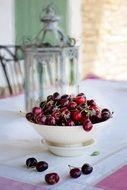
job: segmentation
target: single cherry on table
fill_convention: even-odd
[[[81,168],[83,174],[87,175],[91,173],[92,173],[93,169],[93,168],[90,164],[87,163],[83,164],[83,166]]]
[[[44,161],[39,161],[36,165],[36,169],[38,172],[42,172],[48,169],[48,163]]]
[[[81,170],[78,168],[74,168],[70,169],[70,176],[73,178],[77,178],[81,176]]]
[[[47,184],[52,185],[53,185],[59,182],[60,178],[58,174],[54,172],[50,173],[49,173],[45,175],[45,180]]]
[[[36,167],[37,161],[37,159],[33,157],[29,158],[26,160],[26,165],[29,169],[30,168]]]

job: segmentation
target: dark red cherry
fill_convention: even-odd
[[[48,163],[44,161],[39,161],[36,165],[36,170],[39,172],[45,171],[48,167]]]
[[[70,176],[73,178],[77,178],[81,176],[81,170],[78,168],[72,168],[70,171]]]
[[[65,94],[61,96],[61,99],[69,99],[70,97],[70,95],[66,94]]]
[[[89,107],[91,108],[91,109],[95,111],[96,114],[99,114],[100,113],[100,109],[97,105],[93,105]]]
[[[73,122],[70,118],[66,123],[67,126],[75,126],[74,120]]]
[[[80,93],[76,96],[81,96],[85,97],[85,94],[84,93]]]
[[[56,121],[54,117],[52,116],[48,116],[50,117],[47,117],[46,121],[46,125],[55,125],[56,123]]]
[[[35,107],[32,109],[32,113],[35,115],[38,114],[42,112],[42,109],[39,107]]]
[[[36,119],[36,123],[39,124],[43,125],[46,124],[46,116],[42,114],[43,115],[38,116]]]
[[[81,116],[81,112],[77,110],[77,111],[72,112],[72,120],[75,121],[80,121],[82,114]]]
[[[110,110],[106,108],[103,108],[101,111],[102,113],[105,112],[105,111],[110,113]]]
[[[61,114],[59,110],[57,110],[53,112],[52,115],[55,119],[57,122],[60,118],[60,114]]]
[[[91,100],[87,100],[87,105],[90,106],[96,106],[96,102],[92,99]]]
[[[93,125],[91,121],[89,120],[91,119],[86,119],[83,123],[83,129],[88,132],[93,128]]]
[[[72,101],[73,102],[69,102],[67,106],[69,110],[70,109],[71,110],[76,108],[77,104],[76,102]]]
[[[63,99],[65,98],[61,99],[60,98],[59,102],[61,106],[62,107],[67,106],[69,102],[69,100],[67,99]]]
[[[55,101],[60,99],[60,94],[57,92],[55,92],[52,97],[53,97],[53,101],[54,99]]]
[[[93,124],[98,123],[102,121],[102,119],[100,115],[92,115],[91,117],[90,115],[90,119],[92,123]]]
[[[84,114],[84,116],[83,114],[80,120],[81,125],[82,124],[88,119],[90,118],[88,116]]]
[[[34,116],[32,112],[30,112],[25,115],[27,120],[33,122],[34,122]]]
[[[29,169],[30,166],[31,168],[35,167],[37,163],[37,159],[33,157],[29,158],[26,160],[26,165]]]
[[[53,185],[59,182],[60,178],[58,174],[54,172],[55,173],[49,173],[45,175],[45,180],[47,184]]]
[[[93,170],[93,168],[90,164],[86,163],[81,167],[81,169],[82,173],[86,175],[90,174]]]
[[[102,121],[105,121],[109,119],[110,117],[111,119],[111,113],[108,111],[105,111],[101,112],[101,115]]]
[[[84,104],[86,102],[86,98],[82,96],[78,96],[75,98],[75,102],[78,104]]]

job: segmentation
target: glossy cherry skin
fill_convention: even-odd
[[[46,116],[45,115],[41,115],[43,116],[39,118],[39,124],[43,124],[43,126],[46,122]]]
[[[92,173],[93,169],[93,168],[90,164],[86,163],[82,166],[82,168],[81,169],[83,174],[87,175],[91,173]]]
[[[40,113],[41,114],[37,114],[35,118],[36,123],[39,124],[45,124],[46,120],[46,116],[44,114]]]
[[[60,99],[59,104],[60,102],[61,107],[67,106],[69,102],[69,101],[70,100],[66,99],[62,98],[64,99]]]
[[[54,99],[55,101],[60,99],[60,94],[57,92],[55,92],[52,97],[53,101]]]
[[[101,112],[103,113],[104,112],[109,112],[110,114],[110,110],[106,108],[103,108]]]
[[[80,111],[76,111],[72,112],[72,120],[75,121],[80,121],[81,117],[82,116]]]
[[[110,111],[105,109],[103,111],[102,109],[101,116],[102,121],[105,121],[112,117]]]
[[[35,120],[34,121],[34,116],[32,112],[29,112],[28,114],[27,112],[25,116],[28,121],[34,122]]]
[[[98,123],[102,121],[102,119],[100,115],[97,114],[95,115],[90,116],[90,121],[91,119],[92,124]]]
[[[33,157],[29,158],[26,160],[26,165],[29,169],[30,166],[31,168],[36,166],[37,162],[37,159]]]
[[[89,120],[91,119],[86,119],[83,123],[83,129],[88,132],[93,128],[93,125],[91,121]]]
[[[60,178],[58,174],[54,172],[53,173],[49,173],[45,175],[45,180],[47,184],[53,185],[59,182]]]
[[[42,112],[42,109],[39,107],[35,107],[32,109],[32,113],[35,115],[38,114]]]
[[[57,122],[60,118],[60,114],[61,114],[59,110],[57,110],[53,112],[52,115],[55,119]]]
[[[86,97],[84,93],[80,93],[76,96],[81,96]]]
[[[87,105],[90,106],[96,106],[96,102],[92,99],[91,100],[87,100]]]
[[[49,116],[46,120],[46,124],[49,125],[53,126],[54,125],[56,124],[56,121],[54,117],[53,116]]]
[[[65,94],[61,96],[61,99],[70,99],[70,95],[66,94]]]
[[[36,169],[38,172],[42,172],[46,170],[47,168],[48,170],[48,163],[44,161],[39,161],[36,165]]]
[[[77,178],[81,176],[81,170],[78,168],[74,168],[70,170],[70,176],[73,178]]]
[[[76,102],[72,101],[73,102],[69,102],[67,106],[68,108],[68,109],[72,110],[76,108],[77,104]]]
[[[75,102],[79,105],[80,104],[84,104],[86,102],[86,98],[82,96],[78,96],[75,98]]]
[[[84,93],[79,93],[77,96],[73,95],[65,94],[61,96],[58,92],[56,92],[51,95],[48,96],[46,100],[41,102],[39,107],[34,107],[31,112],[26,114],[26,118],[30,121],[37,124],[55,126],[75,126],[82,125],[84,130],[86,131],[90,131],[93,127],[92,123],[93,124],[98,123],[106,120],[112,117],[113,112],[112,114],[107,108],[105,108],[101,110],[100,108],[93,99],[88,100],[85,95]]]

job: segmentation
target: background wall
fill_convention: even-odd
[[[14,29],[15,31],[14,24],[14,0],[0,0],[0,44],[3,45],[9,45],[14,44],[15,38],[15,34]]]
[[[14,44],[16,38],[16,43],[18,44],[22,43],[23,36],[29,36],[34,37],[42,26],[39,20],[39,15],[42,11],[42,8],[47,6],[48,3],[54,2],[61,17],[61,25],[65,32],[70,34],[80,41],[81,40],[83,46],[82,55],[81,67],[83,78],[90,74],[94,74],[100,77],[108,79],[127,80],[127,18],[127,1],[123,0],[96,0],[92,1],[86,0],[81,0],[81,16],[80,13],[80,0],[48,0],[46,1],[42,0],[0,0],[0,44]],[[14,12],[16,17],[16,20],[14,20]],[[14,7],[14,1],[15,1],[15,10]],[[15,33],[15,27],[16,29],[16,36]]]
[[[12,0],[0,0],[0,45],[13,45],[15,40],[15,35],[14,18],[14,1]],[[2,87],[7,85],[6,82],[5,77],[2,70],[1,65],[0,66],[0,87]]]
[[[68,3],[67,5],[68,0],[48,0],[44,1],[40,0],[15,0],[15,20],[16,40],[16,44],[22,44],[23,38],[25,36],[30,36],[33,38],[35,37],[42,27],[42,24],[39,19],[41,14],[42,14],[42,11],[48,4],[53,2],[56,8],[57,15],[58,14],[61,18],[60,25],[67,34],[68,29],[67,25],[68,17]]]
[[[83,73],[85,78],[88,75],[94,74],[98,76],[106,79],[121,80],[127,80],[127,18],[127,1],[123,0],[93,0],[95,1],[82,0],[82,6],[81,4],[82,12],[82,27],[83,50]]]

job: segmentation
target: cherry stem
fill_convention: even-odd
[[[53,100],[49,100],[47,103],[47,105],[52,105],[53,104]]]
[[[88,116],[88,118],[91,114],[93,112],[87,109],[83,109],[81,112],[81,114],[84,110],[86,112],[86,116]]]
[[[89,112],[85,109],[82,109],[80,113],[84,112],[82,111]]]
[[[62,118],[63,116],[66,122],[67,122],[66,114],[62,112],[61,114]]]
[[[25,116],[26,114],[24,111],[23,113],[20,109],[20,114],[21,116]]]

